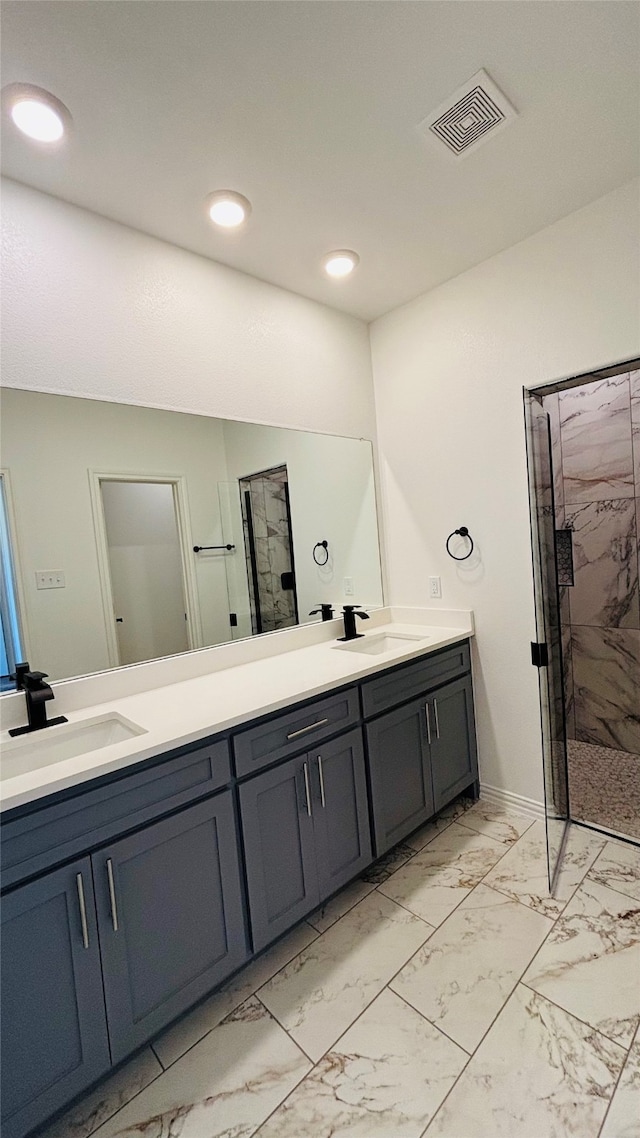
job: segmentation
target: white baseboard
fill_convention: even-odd
[[[545,817],[545,809],[543,803],[481,782],[480,794],[482,800],[488,804],[510,812],[538,819]]]

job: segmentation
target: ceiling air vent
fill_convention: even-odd
[[[506,126],[516,116],[517,112],[485,71],[480,70],[420,124],[420,128],[427,136],[440,143],[457,159],[465,157]]]

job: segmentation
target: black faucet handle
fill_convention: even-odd
[[[321,614],[323,623],[325,621],[332,620],[334,616],[333,605],[327,602],[318,602],[318,607],[310,611],[308,615],[314,615]]]
[[[30,690],[36,690],[41,687],[48,687],[48,685],[41,683],[48,678],[48,674],[37,671],[29,671],[31,670],[25,672],[22,678],[23,686],[24,687]]]
[[[343,613],[353,613],[354,616],[357,616],[363,619],[369,619],[369,614],[363,611],[357,611],[361,609],[361,605],[351,604],[347,604],[343,606]]]

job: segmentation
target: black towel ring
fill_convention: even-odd
[[[469,558],[473,552],[474,546],[473,539],[472,539],[466,526],[462,526],[450,534],[446,542],[446,550],[450,557],[457,561],[463,561]],[[463,556],[461,558],[450,552],[449,544],[453,536],[458,535],[467,538],[470,544],[470,550]]]
[[[329,559],[328,542],[325,540],[315,544],[313,551],[313,558],[315,563],[320,566],[323,566],[327,564]],[[319,560],[315,553],[319,549],[323,549],[325,554],[324,560]]]

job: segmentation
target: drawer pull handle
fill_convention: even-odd
[[[439,727],[438,712],[437,699],[434,698],[434,712],[436,732],[436,738],[439,739],[440,737]]]
[[[291,733],[287,734],[286,739],[290,741],[308,732],[316,729],[328,723],[330,719],[325,718],[304,727]]]
[[[83,883],[82,873],[76,873],[76,881],[79,904],[83,944],[85,949],[89,949],[89,939],[86,907]]]
[[[306,808],[308,816],[311,818],[312,814],[308,771],[308,764],[305,762],[303,766],[305,789]]]
[[[320,789],[320,794],[322,807],[326,809],[326,804],[324,784],[323,773],[322,758],[319,754],[317,757]]]
[[[427,736],[429,747],[431,744],[431,734],[430,721],[429,704],[426,702],[424,706],[425,710],[425,715],[427,732]]]
[[[118,932],[119,928],[114,878],[112,861],[109,857],[106,862],[110,902],[111,915],[114,932]]]

